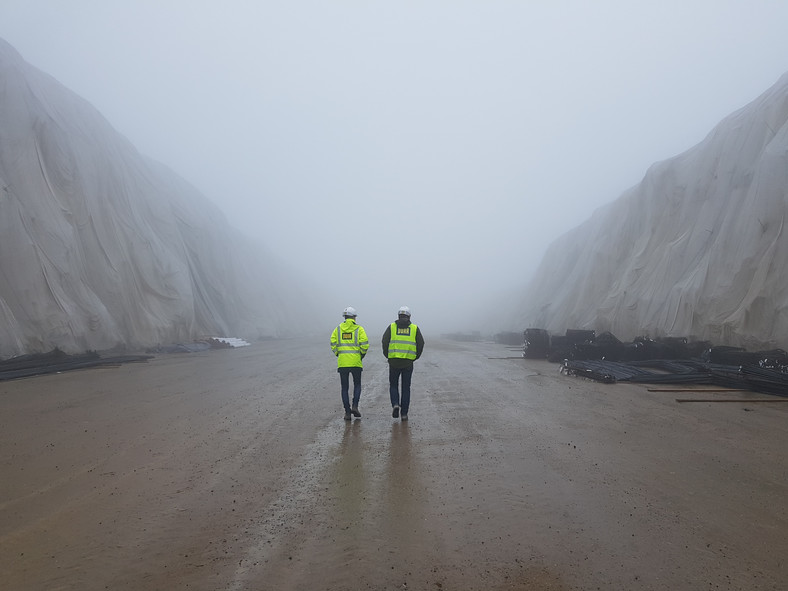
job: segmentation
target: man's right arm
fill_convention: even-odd
[[[391,338],[391,326],[389,325],[383,335],[382,340],[382,344],[383,354],[385,358],[388,358],[388,351]]]

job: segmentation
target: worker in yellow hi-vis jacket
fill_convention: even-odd
[[[356,323],[357,312],[353,307],[348,307],[343,310],[344,321],[332,332],[330,342],[332,350],[338,361],[338,372],[340,376],[341,390],[341,397],[345,412],[344,419],[351,420],[351,414],[358,418],[362,417],[358,409],[361,392],[361,385],[362,361],[369,348],[369,342],[364,328]],[[352,373],[354,386],[352,406],[349,399],[349,377]]]

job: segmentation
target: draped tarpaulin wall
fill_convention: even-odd
[[[168,344],[207,335],[253,338],[289,333],[310,322],[308,310],[295,285],[265,252],[234,232],[218,209],[193,187],[162,165],[145,158],[88,103],[24,61],[12,47],[0,39],[0,357],[59,348],[67,352]]]
[[[588,221],[556,240],[548,250],[524,296],[517,324],[563,333],[567,328],[591,328],[628,339],[638,336],[686,336],[750,348],[788,346],[788,233],[785,228],[788,204],[788,73],[755,101],[722,120],[701,143],[684,153],[650,167],[641,183],[625,192],[618,200],[596,211]]]

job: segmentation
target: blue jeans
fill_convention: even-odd
[[[400,415],[407,415],[410,402],[410,390],[413,367],[407,368],[397,368],[389,366],[389,373],[390,396],[392,407],[400,405]],[[398,389],[400,375],[401,377],[401,397]]]
[[[352,408],[358,407],[361,393],[361,379],[362,367],[342,367],[337,370],[340,376],[341,388],[341,397],[345,411],[349,413],[351,409],[349,398],[349,375],[352,374],[353,378],[354,390],[353,395]]]

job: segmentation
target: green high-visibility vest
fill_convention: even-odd
[[[417,325],[413,323],[406,327],[401,327],[395,322],[391,324],[391,338],[388,351],[388,359],[402,359],[415,360],[417,353],[416,339],[417,329]]]

